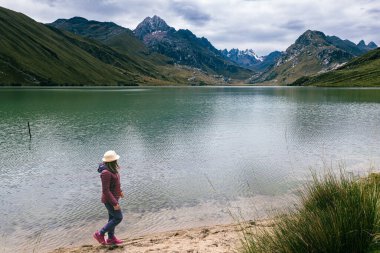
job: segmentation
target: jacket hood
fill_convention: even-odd
[[[107,169],[107,167],[104,163],[100,163],[98,168],[98,172],[101,173],[102,171]]]

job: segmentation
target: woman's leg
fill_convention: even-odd
[[[114,228],[109,231],[108,232],[108,238],[110,238],[114,236]],[[114,216],[111,214],[114,212],[108,212],[109,216],[108,222],[110,222],[113,218],[114,220]],[[113,210],[113,207],[112,208]],[[108,211],[108,208],[107,209]]]
[[[115,227],[121,222],[123,218],[121,210],[114,210],[113,206],[107,203],[105,205],[108,211],[109,216],[109,220],[107,224],[100,230],[100,233],[103,235],[108,232],[108,238],[113,238],[114,236]]]

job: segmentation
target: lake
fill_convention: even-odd
[[[117,230],[122,237],[187,227],[233,222],[230,212],[242,214],[245,219],[261,218],[290,202],[295,189],[308,179],[312,170],[322,172],[327,168],[338,169],[343,166],[348,172],[361,173],[379,169],[380,159],[380,89],[338,89],[283,87],[197,87],[163,88],[139,87],[135,88],[17,89],[6,88],[0,89],[0,185],[0,214],[1,252],[44,252],[55,248],[95,242],[92,238],[93,232],[105,223],[107,215],[105,207],[100,202],[101,186],[97,167],[105,151],[114,149],[120,156],[122,187],[127,197],[120,202],[125,218]],[[28,120],[30,123],[32,138],[28,134]]]

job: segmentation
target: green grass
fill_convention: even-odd
[[[128,69],[105,61],[106,57],[111,58],[115,61],[116,55],[112,54],[112,50],[101,45],[88,41],[76,39],[56,30],[51,29],[44,25],[37,22],[22,14],[11,11],[4,8],[0,8],[0,31],[2,35],[0,39],[0,84],[5,85],[15,84],[28,85],[63,85],[67,84],[82,85],[116,85],[120,83],[128,84],[138,81],[136,77],[128,72]],[[137,64],[131,63],[129,65],[131,70],[135,70]],[[139,76],[143,76],[142,72],[133,71]]]
[[[257,253],[278,252],[291,253],[320,252],[349,253],[372,252],[380,252],[380,174],[372,174],[366,178],[356,179],[352,176],[342,173],[338,176],[330,172],[322,178],[314,175],[312,181],[301,192],[301,203],[297,208],[277,217],[273,229],[260,231],[254,236],[245,236],[243,253]]]

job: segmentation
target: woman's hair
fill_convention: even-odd
[[[106,165],[108,170],[114,174],[118,173],[119,166],[117,162],[117,160],[110,162],[105,162]]]

